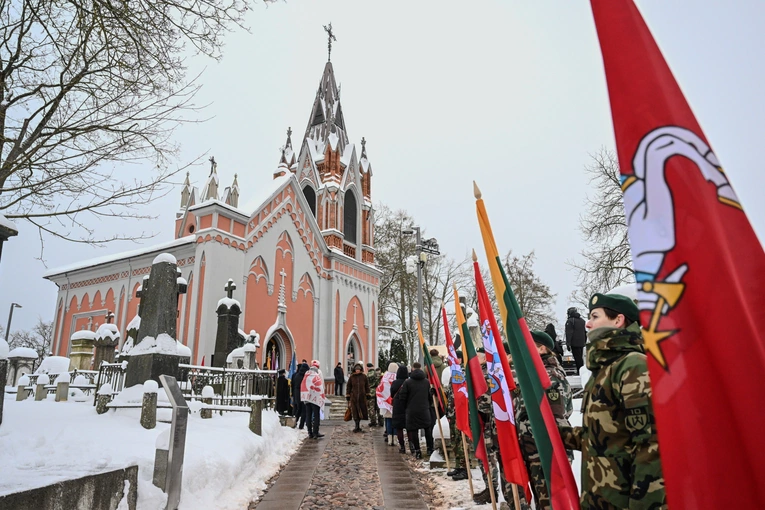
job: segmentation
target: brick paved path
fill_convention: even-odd
[[[363,425],[364,433],[352,433],[353,424],[340,421],[327,421],[322,423],[320,432],[326,435],[318,440],[305,439],[302,446],[280,473],[273,484],[258,502],[252,502],[249,510],[307,510],[316,508],[392,510],[397,509],[428,509],[427,505],[421,496],[403,454],[398,453],[398,446],[391,447],[384,443],[381,427],[373,428]]]

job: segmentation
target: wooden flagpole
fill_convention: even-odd
[[[460,432],[463,446],[463,451],[465,458],[466,468],[468,476],[469,486],[472,500],[475,494],[473,486],[472,477],[470,458],[470,453],[468,449],[467,444],[466,437],[464,432]]]
[[[438,425],[440,433],[442,445],[446,466],[448,472],[450,465],[448,455],[446,448],[445,437],[444,439],[443,429],[440,421],[440,417],[438,409],[438,406],[435,395],[433,395],[432,398],[434,405]]]

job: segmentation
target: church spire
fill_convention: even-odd
[[[181,209],[185,209],[189,205],[189,201],[191,194],[191,189],[192,191],[191,184],[189,178],[189,173],[187,170],[186,176],[181,192],[181,206],[180,204]]]
[[[287,134],[287,139],[285,145],[280,149],[281,153],[280,161],[276,170],[273,175],[274,179],[285,175],[290,169],[295,162],[295,154],[292,146],[291,137],[292,132],[291,127],[288,127]]]
[[[305,134],[303,139],[311,139],[321,153],[329,142],[333,149],[342,153],[349,142],[340,101],[340,96],[332,64],[328,61],[325,66],[314,101]]]

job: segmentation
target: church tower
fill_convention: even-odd
[[[295,162],[289,131],[287,142],[274,177],[285,175],[288,168],[296,176],[302,191],[312,210],[328,247],[366,264],[374,264],[373,230],[373,208],[371,198],[371,165],[367,156],[365,138],[361,143],[361,157],[357,153],[356,146],[349,141],[338,89],[332,64],[328,60],[321,77],[302,142],[299,156]]]

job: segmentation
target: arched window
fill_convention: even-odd
[[[312,214],[316,217],[316,195],[314,189],[310,185],[306,185],[302,190],[311,210]]]
[[[356,244],[357,240],[357,203],[354,192],[351,189],[345,192],[344,207],[344,222],[343,227],[344,239],[352,244]]]

